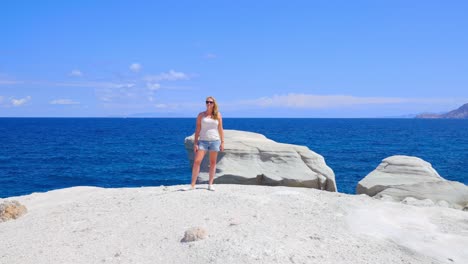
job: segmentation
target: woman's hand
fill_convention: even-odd
[[[224,151],[224,141],[222,141],[220,147],[220,151]]]
[[[198,151],[198,144],[194,144],[193,151],[196,152]]]

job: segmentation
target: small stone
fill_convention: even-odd
[[[1,204],[0,205],[0,222],[2,222],[7,221],[12,219],[16,219],[23,215],[27,212],[27,210],[25,206],[20,204],[18,201],[6,201]]]
[[[199,227],[194,227],[186,230],[184,236],[181,241],[182,242],[191,242],[200,240],[205,239],[207,235],[207,231],[203,228]]]
[[[230,218],[229,221],[230,221],[229,226],[236,226],[241,224],[241,221],[239,219],[235,218]]]
[[[379,194],[375,196],[378,200],[379,199],[383,201],[387,201],[392,202],[394,201],[394,198],[392,196],[384,194]]]

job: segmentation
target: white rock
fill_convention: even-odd
[[[443,200],[447,202],[451,208],[462,209],[468,201],[468,186],[458,182],[445,180],[432,167],[430,163],[416,157],[402,156],[392,156],[383,160],[379,166],[358,183],[356,190],[357,194],[366,194],[378,198],[384,196],[391,196],[396,201],[403,201],[408,197],[412,197],[418,200],[430,199],[433,204]],[[427,206],[429,202],[414,202],[413,205]]]
[[[215,179],[215,183],[243,184],[280,186],[303,187],[320,189],[334,192],[337,191],[334,172],[331,168],[327,166],[323,157],[304,146],[279,143],[269,139],[260,134],[250,132],[233,130],[224,130],[225,144],[225,150],[219,153]],[[199,178],[199,182],[204,183],[208,181],[209,160],[206,156],[201,166]],[[193,149],[194,134],[185,139],[185,146],[192,164],[194,155]]]
[[[389,186],[420,183],[423,182],[431,182],[443,180],[443,178],[432,168],[431,164],[421,159],[416,157],[396,155],[384,159],[378,167],[358,183],[356,191],[357,195],[363,193],[373,196],[385,189]]]
[[[468,258],[467,212],[439,207],[414,207],[396,203],[382,202],[367,196],[341,194],[302,188],[254,186],[227,184],[219,185],[217,192],[200,191],[188,192],[177,191],[183,186],[133,188],[115,188],[77,187],[18,197],[14,198],[28,207],[28,215],[15,221],[0,223],[0,263],[36,264],[41,263],[130,263],[148,264],[161,263],[189,263],[193,264],[224,263],[256,264],[261,263],[294,263],[317,263],[324,264],[347,263],[387,263],[391,264],[402,263],[420,264],[435,263],[465,263]],[[187,243],[181,243],[182,236],[189,227],[204,227],[208,232],[205,239]]]
[[[416,184],[406,185],[390,186],[377,195],[385,195],[392,196],[396,201],[400,201],[409,196],[415,197],[417,199],[431,199],[435,203],[442,200],[449,203],[450,207],[454,207],[455,203],[461,207],[468,201],[468,186],[458,182],[443,180],[442,181],[432,182],[424,182]]]

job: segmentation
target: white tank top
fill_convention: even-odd
[[[199,139],[202,140],[207,141],[211,141],[220,140],[219,132],[218,131],[218,127],[219,121],[211,118],[212,117],[203,117],[201,121],[201,129]]]

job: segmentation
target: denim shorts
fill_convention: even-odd
[[[198,143],[199,150],[208,151],[212,151],[219,152],[220,150],[221,141],[219,140],[211,141],[199,140]]]

